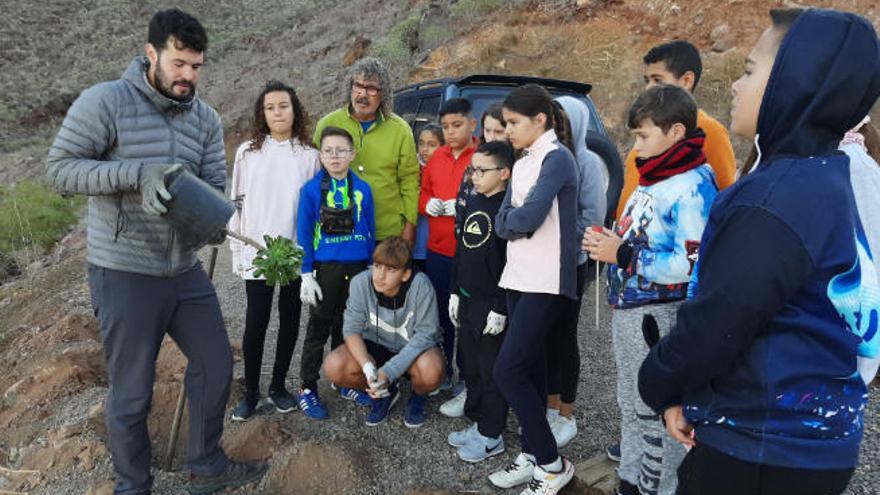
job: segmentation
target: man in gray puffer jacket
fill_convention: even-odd
[[[194,251],[180,245],[170,224],[162,216],[171,197],[165,187],[165,175],[183,167],[222,192],[227,176],[221,123],[217,113],[196,96],[195,89],[207,44],[206,31],[194,17],[175,9],[155,13],[150,23],[145,57],[136,57],[119,80],[100,83],[82,92],[68,112],[47,158],[48,179],[59,192],[88,195],[87,246],[88,274],[93,307],[100,324],[110,386],[106,406],[110,449],[117,480],[115,494],[149,493],[152,485],[150,443],[146,421],[151,403],[156,358],[165,333],[172,337],[189,360],[185,378],[190,414],[188,464],[191,472],[190,493],[206,493],[255,481],[265,473],[266,465],[231,463],[219,446],[232,372],[232,356],[217,296]]]

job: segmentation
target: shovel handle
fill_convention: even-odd
[[[171,471],[175,454],[177,441],[184,408],[186,401],[185,386],[182,381],[179,391],[170,434],[169,441],[166,452],[166,471]],[[207,273],[209,280],[213,280],[218,254],[218,246],[212,246]]]

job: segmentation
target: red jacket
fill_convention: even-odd
[[[456,198],[466,168],[470,165],[472,156],[476,149],[476,140],[462,152],[457,159],[453,156],[450,146],[445,145],[437,149],[422,172],[421,189],[419,200],[419,212],[428,218],[429,232],[427,247],[430,251],[450,257],[454,256],[456,247],[456,241],[454,233],[455,216],[444,216],[434,217],[427,215],[425,209],[426,205],[431,198],[437,198],[444,201]]]

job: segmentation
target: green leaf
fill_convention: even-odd
[[[263,238],[266,247],[258,251],[252,264],[256,267],[253,275],[264,277],[267,285],[273,286],[278,285],[286,285],[299,278],[304,250],[283,236],[272,237],[266,234]]]

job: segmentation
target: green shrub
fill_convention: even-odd
[[[505,2],[502,0],[461,0],[450,6],[450,10],[454,15],[468,17],[476,15],[482,15],[489,14],[503,7]]]
[[[373,45],[371,52],[377,57],[390,64],[407,63],[412,54],[411,44],[418,39],[418,32],[420,19],[420,15],[414,14],[394,26],[389,32],[386,38],[382,41]]]
[[[10,187],[0,187],[0,252],[10,252],[27,248],[47,249],[63,236],[78,219],[77,213],[84,202],[82,197],[65,198],[43,185],[28,181],[24,181]]]

